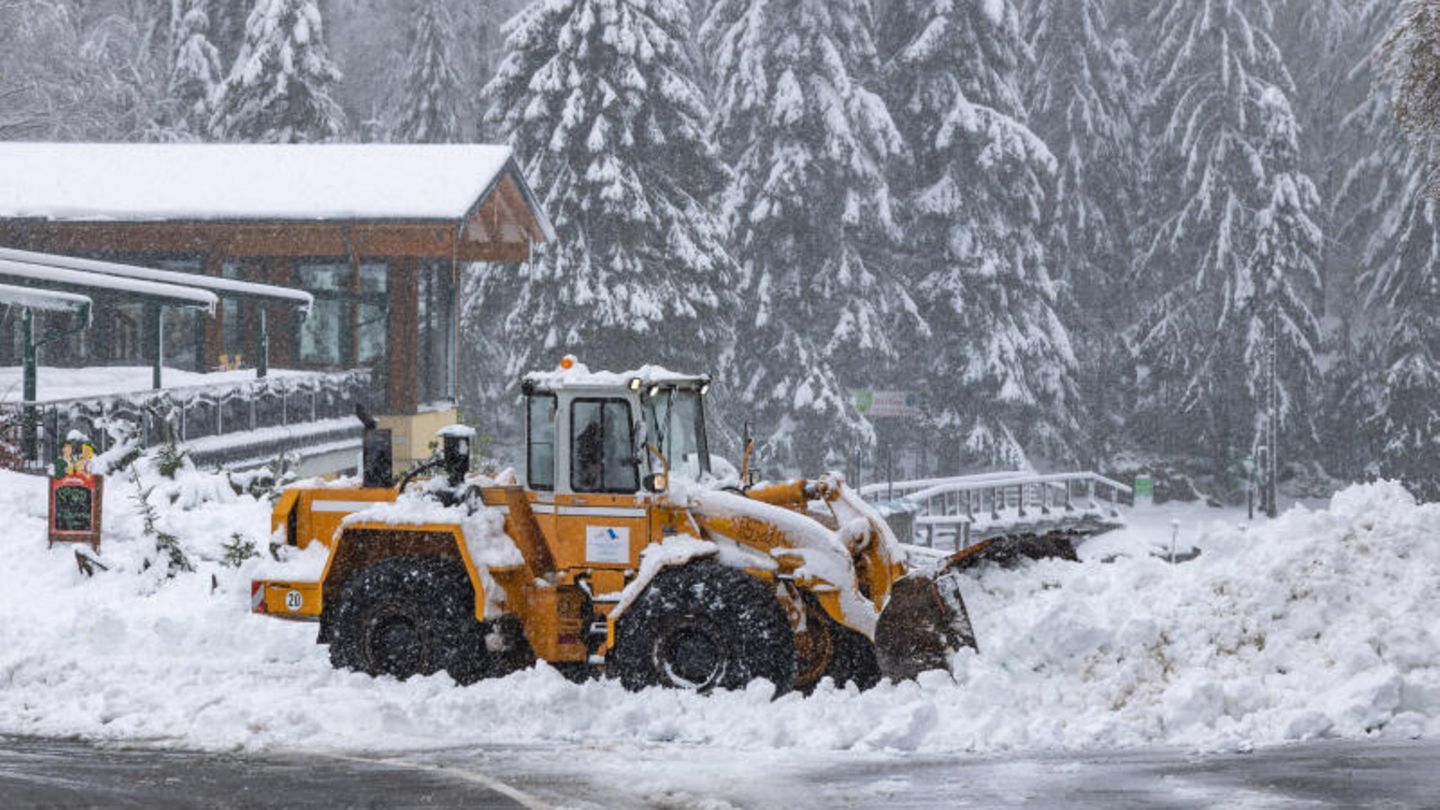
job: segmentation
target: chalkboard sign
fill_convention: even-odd
[[[60,448],[60,456],[55,459],[49,499],[49,542],[82,542],[90,544],[98,551],[101,537],[103,497],[103,477],[92,473],[89,468],[95,456],[94,446],[84,434],[72,431]]]
[[[104,478],[100,476],[82,475],[51,479],[49,540],[51,544],[58,542],[82,542],[90,544],[98,550],[101,534]]]

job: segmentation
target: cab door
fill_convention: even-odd
[[[568,404],[568,481],[557,487],[554,504],[556,527],[565,567],[623,570],[637,568],[640,551],[651,542],[648,506],[640,501],[640,472],[634,454],[634,418],[626,398],[572,398]]]

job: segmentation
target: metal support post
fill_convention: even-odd
[[[257,379],[263,379],[268,376],[269,366],[269,337],[267,311],[264,306],[259,306],[259,357],[257,365]]]
[[[24,399],[23,434],[23,450],[27,460],[32,462],[39,461],[39,411],[36,402],[38,398],[38,372],[39,350],[44,346],[79,332],[88,327],[93,316],[89,303],[82,305],[77,315],[77,326],[67,329],[58,330],[42,338],[37,337],[33,311],[28,308],[22,309],[22,326],[24,345],[23,395]]]
[[[164,360],[164,317],[165,307],[156,305],[152,310],[154,319],[153,342],[152,388],[160,391],[163,387],[162,371]]]
[[[23,338],[24,342],[24,379],[23,383],[24,411],[24,450],[26,459],[30,461],[38,461],[38,409],[35,402],[38,397],[37,371],[38,361],[38,347],[35,336],[34,315],[31,309],[27,308],[22,311]]]

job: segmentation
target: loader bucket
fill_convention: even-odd
[[[948,558],[945,570],[964,570],[985,563],[994,563],[1008,568],[1024,560],[1059,559],[1074,562],[1078,560],[1073,537],[1069,534],[1057,532],[1045,535],[1014,535],[995,538],[978,543]]]
[[[927,670],[949,670],[950,659],[964,647],[978,650],[973,629],[960,592],[960,577],[952,572],[935,577],[915,572],[896,582],[892,588],[889,600],[876,625],[874,644],[882,675],[893,681],[912,679]]]

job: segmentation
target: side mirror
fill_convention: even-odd
[[[649,473],[643,479],[643,487],[648,492],[657,493],[665,491],[668,485],[668,481],[663,473]]]

